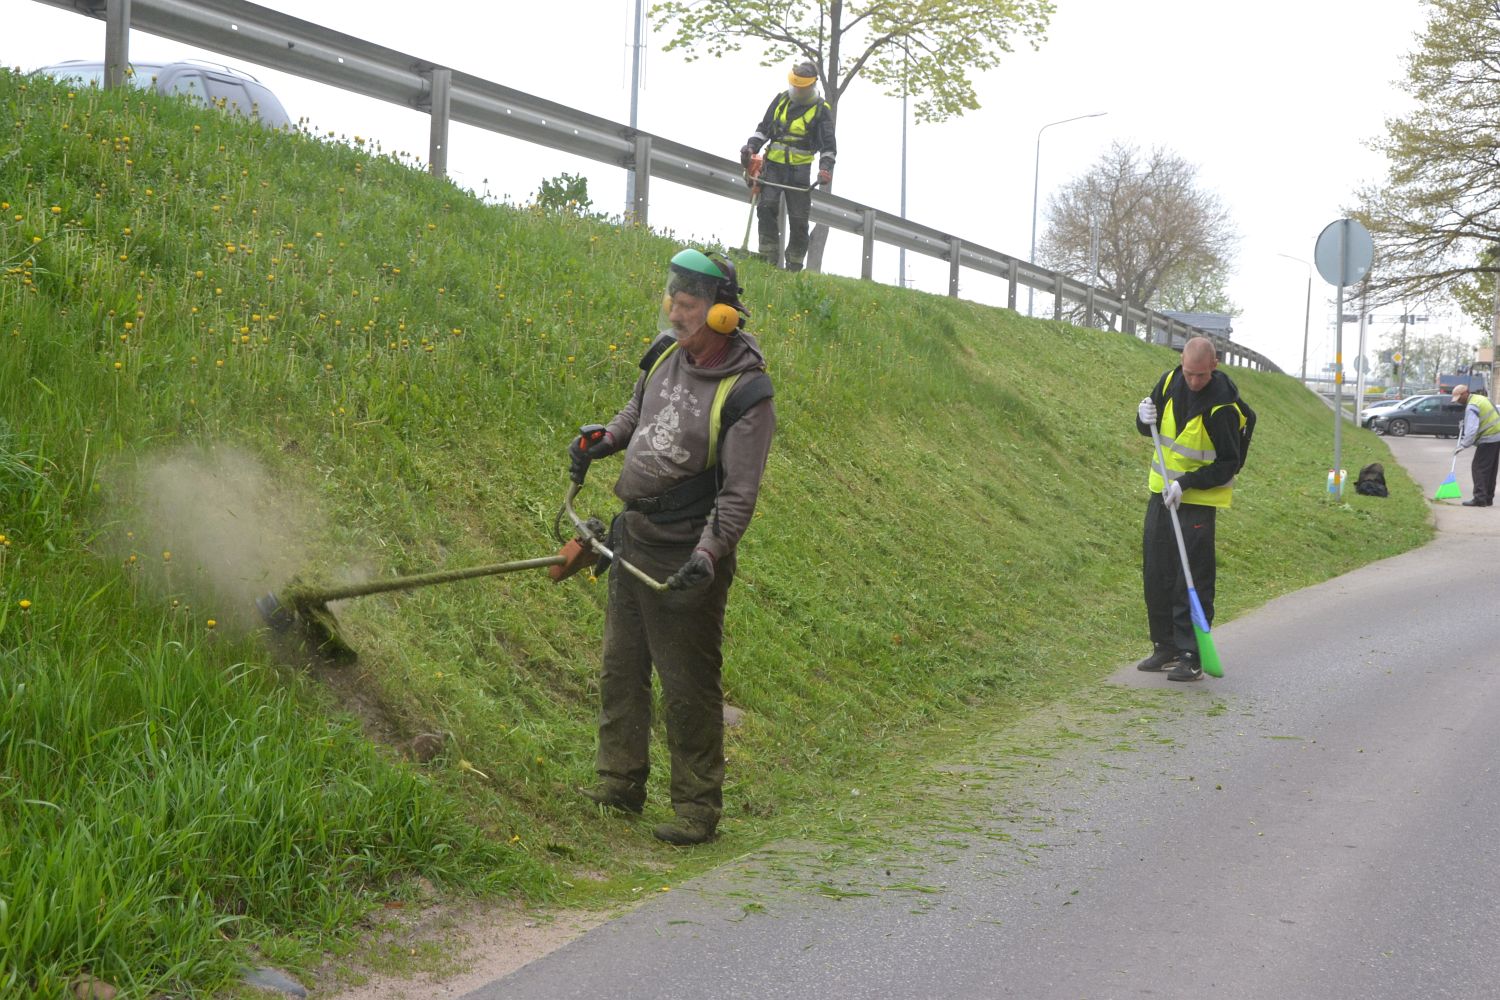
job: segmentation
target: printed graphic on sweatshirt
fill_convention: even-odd
[[[658,393],[659,398],[666,400],[666,404],[642,430],[647,447],[639,452],[640,459],[655,458],[660,460],[662,465],[685,466],[691,453],[681,446],[684,413],[696,418],[703,416],[703,407],[697,396],[679,383],[669,389],[664,386]]]

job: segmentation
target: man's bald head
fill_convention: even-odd
[[[1213,372],[1217,366],[1216,352],[1212,341],[1205,337],[1193,337],[1183,347],[1181,365],[1184,378],[1190,390],[1194,392],[1202,391],[1211,381]]]

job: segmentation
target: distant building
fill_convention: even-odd
[[[1213,312],[1192,312],[1164,311],[1160,314],[1190,326],[1195,327],[1217,338],[1225,340],[1232,340],[1232,315]],[[1175,349],[1181,349],[1185,342],[1175,335],[1171,346]]]

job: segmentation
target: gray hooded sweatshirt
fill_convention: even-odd
[[[698,367],[683,349],[674,350],[651,373],[643,372],[627,405],[609,423],[607,429],[625,453],[622,471],[614,491],[623,502],[657,496],[706,469],[710,412],[719,382],[728,376],[765,369],[765,360],[754,337],[740,332],[729,339],[724,352],[710,368]],[[717,560],[735,549],[753,514],[775,427],[773,400],[767,399],[750,408],[725,434],[717,459],[724,478],[714,506],[701,530],[697,519],[659,525],[634,517],[631,531],[651,534],[650,541],[660,545],[689,545],[706,550]]]

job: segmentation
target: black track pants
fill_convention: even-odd
[[[1494,501],[1497,476],[1497,470],[1500,470],[1500,441],[1492,444],[1482,444],[1475,446],[1471,467],[1471,473],[1473,485],[1473,500],[1484,503],[1490,503]]]
[[[804,263],[808,247],[811,194],[809,190],[789,190],[768,184],[763,186],[757,208],[760,253],[771,260],[780,243],[779,222],[779,201],[785,197],[788,216],[788,229],[785,262],[798,268]],[[767,160],[764,165],[762,176],[764,180],[805,189],[811,182],[811,164],[793,166]]]
[[[1181,651],[1197,651],[1187,592],[1187,581],[1183,573],[1169,511],[1158,493],[1153,493],[1149,501],[1144,523],[1142,572],[1143,588],[1151,640],[1155,643],[1169,644]],[[1178,513],[1195,588],[1209,625],[1213,622],[1216,573],[1215,542],[1216,507],[1182,503]]]

